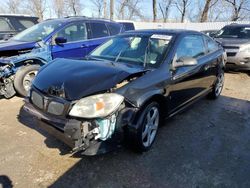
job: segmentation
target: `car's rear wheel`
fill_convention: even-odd
[[[217,99],[220,96],[223,89],[225,77],[224,76],[224,72],[222,69],[218,75],[217,74],[217,79],[210,94],[209,93],[209,98],[213,99]]]
[[[39,65],[28,65],[19,69],[15,75],[14,84],[14,86],[18,94],[24,97],[27,96],[28,92],[29,91],[33,81],[40,67]]]
[[[161,117],[159,104],[155,102],[150,102],[147,106],[143,106],[145,107],[140,114],[139,120],[138,123],[139,123],[138,128],[135,132],[133,131],[129,133],[130,138],[127,138],[131,141],[130,145],[131,143],[132,148],[139,152],[143,152],[149,150],[154,142],[156,137],[160,122]]]

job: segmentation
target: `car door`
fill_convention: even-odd
[[[78,59],[86,56],[88,49],[88,29],[85,22],[81,22],[80,21],[69,24],[55,34],[53,37],[52,42],[52,46],[51,50],[53,59],[58,58],[65,58]],[[62,44],[56,44],[55,40],[58,36],[59,37],[66,39],[66,43]]]
[[[205,82],[207,87],[211,87],[214,83],[217,77],[216,76],[218,72],[218,64],[221,62],[223,62],[223,57],[221,54],[220,47],[218,43],[209,37],[208,37],[204,35],[204,37],[203,35],[207,48],[207,64],[206,69],[207,69],[206,73],[207,76],[204,82],[204,84]]]
[[[169,90],[170,106],[170,113],[177,110],[203,93],[207,89],[204,85],[204,77],[205,77],[203,68],[206,63],[206,50],[204,42],[202,35],[196,34],[189,34],[180,39],[176,49],[174,57],[173,62],[178,63],[180,58],[193,58],[197,60],[197,65],[191,66],[185,66],[176,68],[172,68],[171,73],[171,85]]]
[[[90,22],[89,21],[88,25],[91,31],[90,38],[89,42],[88,43],[87,53],[89,53],[95,49],[97,47],[105,42],[110,39],[110,33],[105,23],[106,22],[92,22],[94,21]]]

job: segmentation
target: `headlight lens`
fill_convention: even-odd
[[[244,45],[242,46],[241,46],[239,51],[242,52],[249,52],[250,54],[250,45]]]
[[[74,105],[69,114],[71,116],[85,118],[94,118],[105,117],[109,115],[118,109],[124,99],[124,97],[118,94],[112,93],[105,93],[107,94],[102,94],[90,96],[82,99],[80,100]]]

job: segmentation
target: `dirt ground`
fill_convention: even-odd
[[[34,187],[105,187],[109,188],[130,187],[168,187],[172,188],[191,187],[197,188],[224,187],[250,187],[250,76],[243,73],[226,73],[226,82],[222,96],[216,102],[204,99],[195,104],[190,109],[166,122],[166,125],[161,127],[156,141],[153,147],[149,152],[142,154],[136,154],[129,150],[124,148],[114,152],[99,156],[89,157],[72,157],[69,153],[69,148],[37,127],[33,119],[20,110],[23,103],[21,98],[16,97],[10,100],[0,99],[0,187],[11,187],[10,185],[23,188]]]

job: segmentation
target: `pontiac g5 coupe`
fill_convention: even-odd
[[[36,117],[40,125],[70,145],[74,151],[81,151],[88,156],[104,152],[112,146],[127,142],[135,149],[141,152],[149,150],[154,142],[160,124],[165,117],[171,117],[198,99],[205,96],[215,99],[219,96],[223,88],[224,76],[223,48],[211,38],[198,32],[177,30],[139,30],[118,35],[97,48],[84,61],[74,60],[58,59],[44,66],[39,72],[34,81],[24,108],[29,113]]]

